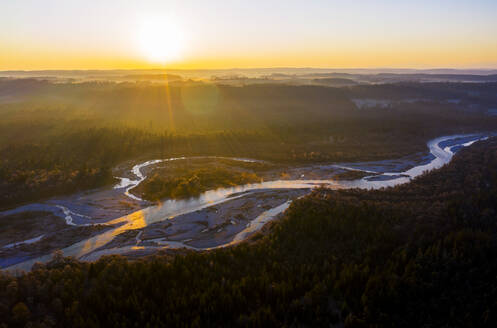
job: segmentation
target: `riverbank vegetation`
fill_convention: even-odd
[[[333,176],[334,181],[335,180],[354,180],[363,178],[367,176],[377,175],[376,174],[376,173],[367,172],[356,170],[345,170],[344,172],[338,173]]]
[[[258,174],[263,174],[276,167],[275,165],[265,162],[251,162],[215,157],[208,158],[191,158],[164,162],[157,167],[153,168],[147,179],[138,186],[130,191],[138,195],[142,198],[151,201],[156,201],[168,198],[175,198],[176,199],[194,197],[205,191],[224,187],[228,187],[246,184],[250,183],[261,182],[262,178]]]
[[[355,190],[317,190],[311,195],[293,202],[283,219],[274,225],[271,232],[252,243],[208,252],[188,252],[178,256],[161,255],[131,262],[120,256],[105,257],[94,263],[81,262],[58,255],[47,265],[38,264],[29,272],[16,277],[3,273],[0,277],[0,314],[5,326],[64,327],[164,326],[171,327],[228,326],[254,327],[261,326],[297,326],[396,327],[445,326],[494,327],[497,322],[496,258],[497,254],[497,140],[493,138],[460,151],[449,165],[420,177],[408,184],[377,191]]]
[[[143,191],[142,195],[145,200],[156,201],[167,198],[171,199],[186,198],[197,196],[206,191],[223,187],[242,185],[250,183],[260,182],[261,178],[254,173],[248,172],[238,172],[230,170],[218,168],[212,169],[205,168],[192,171],[185,174],[180,174],[176,176],[164,177],[159,173],[155,173],[140,186]]]
[[[497,125],[497,117],[483,115],[481,111],[465,110],[478,99],[466,95],[479,91],[486,103],[490,103],[497,87],[495,83],[477,84],[404,84],[334,88],[318,86],[256,85],[237,87],[196,82],[167,86],[154,84],[97,82],[73,83],[57,83],[28,79],[3,79],[0,85],[0,208],[8,208],[22,203],[114,183],[112,168],[126,160],[206,155],[231,156],[264,159],[278,163],[295,164],[325,162],[345,162],[390,159],[426,151],[426,141],[439,135],[489,130]],[[364,109],[354,103],[356,97],[391,98],[392,102],[385,108],[379,105]],[[468,107],[443,100],[449,96],[463,99]],[[423,101],[413,102],[414,97],[420,98],[424,94]],[[400,95],[408,98],[406,102],[400,102]],[[440,91],[442,96],[437,99],[435,91]]]

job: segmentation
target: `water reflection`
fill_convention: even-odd
[[[144,201],[141,198],[131,193],[130,191],[137,186],[147,178],[142,171],[146,167],[160,163],[167,162],[190,159],[226,159],[239,162],[260,163],[264,162],[264,161],[252,159],[233,157],[211,156],[202,156],[186,157],[177,157],[165,159],[161,159],[151,160],[135,165],[131,170],[132,174],[138,179],[133,180],[129,178],[123,177],[114,177],[120,180],[120,182],[114,186],[114,189],[126,188],[124,194],[129,197],[135,200],[140,201]]]
[[[458,148],[468,146],[477,141],[487,137],[479,135],[458,135],[437,138],[428,142],[429,149],[434,158],[429,162],[418,165],[402,172],[385,172],[378,175],[370,176],[351,181],[317,180],[284,180],[270,181],[208,191],[195,198],[184,200],[167,200],[108,222],[107,224],[116,226],[100,234],[72,245],[62,250],[66,256],[73,256],[90,260],[94,260],[104,254],[121,254],[131,250],[146,249],[142,246],[130,246],[107,249],[95,252],[94,251],[110,242],[118,235],[124,232],[143,228],[151,224],[196,211],[231,200],[246,196],[250,193],[259,190],[290,189],[311,189],[322,185],[334,189],[349,188],[376,189],[405,183],[427,171],[438,168],[449,162]],[[260,229],[263,225],[288,208],[291,202],[290,200],[263,213],[256,218],[244,229],[235,235],[230,242],[218,245],[213,248],[229,246],[244,240],[251,234]],[[149,241],[156,243],[159,247],[172,248],[184,247],[198,249],[181,242],[169,241],[164,238],[157,238]],[[153,160],[134,166],[133,171],[138,178],[132,188],[146,178],[140,170],[144,167],[163,160]],[[47,255],[9,267],[9,269],[28,269],[37,261],[45,262],[51,258]],[[442,148],[441,144],[450,140],[452,144]],[[359,170],[356,168],[340,167],[347,169]],[[131,188],[128,183],[126,193]],[[236,159],[246,161],[254,161],[246,159]],[[373,172],[367,169],[361,171]]]
[[[409,182],[412,179],[424,173],[441,167],[449,162],[455,153],[451,151],[457,147],[465,147],[470,145],[477,141],[487,139],[488,137],[480,135],[457,135],[455,136],[446,136],[430,140],[427,144],[431,154],[435,157],[428,163],[415,166],[407,170],[400,172],[385,172],[378,176],[367,176],[361,179],[350,181],[342,181],[341,185],[345,188],[377,189],[386,187],[390,187]],[[440,145],[449,140],[453,141],[455,145],[442,148]],[[370,179],[374,177],[376,179]]]

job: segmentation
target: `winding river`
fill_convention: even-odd
[[[199,197],[185,200],[166,200],[157,205],[149,206],[124,216],[105,222],[113,227],[102,233],[74,244],[61,250],[65,256],[72,256],[84,260],[97,260],[101,255],[118,254],[124,254],[139,247],[127,246],[102,249],[102,247],[110,242],[117,236],[127,231],[141,229],[153,224],[249,195],[259,190],[298,189],[311,189],[322,185],[332,189],[354,188],[375,189],[393,186],[408,182],[413,178],[427,171],[438,168],[449,162],[456,151],[462,147],[466,147],[479,140],[487,139],[485,134],[446,136],[430,140],[427,145],[431,154],[422,163],[401,172],[382,172],[370,168],[366,162],[361,165],[332,165],[339,169],[364,171],[372,174],[360,179],[350,181],[320,180],[280,180],[263,182],[228,188],[212,190],[202,193]],[[164,238],[153,239],[154,246],[140,246],[139,249],[180,248],[184,247],[199,250],[210,249],[229,246],[241,242],[288,208],[291,203],[290,199],[277,206],[265,211],[252,220],[229,241],[205,248],[193,247],[184,242],[168,240]],[[142,201],[138,196],[132,194],[131,190],[147,178],[142,169],[163,162],[185,159],[185,157],[172,158],[148,161],[134,166],[131,170],[136,179],[120,178],[120,182],[114,188],[123,191],[125,195],[135,200]],[[35,262],[45,262],[51,259],[51,254],[39,257],[10,266],[7,270],[29,270]],[[88,216],[75,213],[67,208],[59,206],[62,211],[67,224],[82,225],[89,223],[76,224],[73,219],[74,215],[84,218]],[[233,160],[252,162],[257,162],[257,160],[238,158],[229,158]],[[136,237],[137,245],[140,241],[141,231]],[[25,243],[38,241],[41,236]]]

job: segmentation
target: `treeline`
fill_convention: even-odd
[[[450,164],[441,169],[423,176],[406,185],[378,191],[348,190],[340,191],[318,190],[309,196],[294,202],[283,219],[274,226],[269,234],[256,236],[251,243],[208,252],[188,252],[184,255],[161,255],[131,262],[120,256],[108,256],[94,263],[80,262],[58,255],[47,265],[36,264],[31,272],[15,277],[5,274],[0,275],[0,317],[8,327],[127,327],[138,326],[163,327],[234,326],[249,327],[272,326],[419,327],[493,327],[497,324],[497,242],[497,142],[495,138],[474,145],[458,153]]]
[[[497,83],[402,83],[371,85],[361,85],[345,88],[333,88],[321,86],[299,86],[279,84],[248,85],[241,87],[208,84],[199,82],[181,83],[168,86],[151,84],[100,82],[72,83],[55,83],[26,79],[0,81],[0,96],[10,101],[0,105],[0,110],[53,109],[64,109],[66,117],[72,115],[76,112],[82,117],[118,124],[161,131],[168,129],[191,133],[199,131],[253,129],[277,125],[283,126],[312,125],[339,120],[360,118],[364,112],[358,112],[353,99],[374,99],[394,101],[421,102],[416,105],[421,108],[429,102],[446,108],[442,109],[432,108],[428,114],[435,114],[448,111],[453,115],[459,115],[458,110],[476,107],[480,112],[492,107],[496,100]],[[383,110],[375,114],[380,118],[391,118],[394,113]],[[416,114],[416,110],[401,108],[402,115]]]
[[[143,130],[131,128],[91,128],[72,131],[58,132],[52,135],[45,131],[41,133],[37,132],[30,140],[12,141],[0,148],[0,208],[7,208],[25,202],[115,183],[112,168],[123,161],[146,155],[150,157],[159,158],[176,156],[211,155],[239,155],[235,148],[237,144],[259,143],[262,137],[259,133],[241,132],[218,132],[183,136],[179,135],[149,133]],[[40,135],[40,141],[36,142],[36,135]]]
[[[119,130],[99,129],[88,129],[70,133],[58,135],[39,142],[33,141],[16,143],[15,141],[9,143],[0,149],[0,208],[7,207],[23,202],[100,186],[114,182],[111,167],[123,160],[142,151],[142,147],[150,149],[153,145],[152,137],[146,133],[134,130],[124,129]]]

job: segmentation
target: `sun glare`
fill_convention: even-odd
[[[143,23],[139,32],[138,39],[141,52],[149,61],[162,64],[179,59],[182,53],[184,45],[184,36],[178,24],[169,19],[165,18],[163,19],[154,19],[148,20]]]

